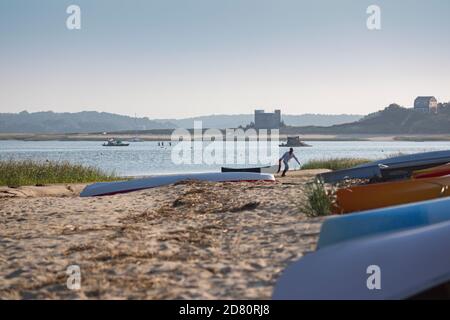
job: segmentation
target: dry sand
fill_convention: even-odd
[[[289,177],[281,178],[275,183],[222,183],[188,182],[121,195],[93,198],[78,198],[82,185],[69,186],[25,187],[17,189],[0,188],[0,298],[5,299],[195,299],[270,299],[276,279],[284,268],[307,252],[315,249],[322,218],[307,218],[299,208],[303,200],[302,187],[319,171],[311,170],[302,172],[292,172]],[[66,288],[66,267],[76,264],[81,267],[81,289],[76,292]]]

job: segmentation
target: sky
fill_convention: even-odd
[[[209,114],[231,114],[252,113],[254,109],[280,109],[286,114],[320,113],[325,114],[365,114],[379,110],[392,103],[410,107],[417,95],[434,95],[441,102],[450,102],[450,1],[446,0],[314,0],[308,1],[294,0],[74,0],[0,0],[0,112],[40,111],[71,112],[91,110],[153,118],[178,118]],[[81,30],[70,30],[66,27],[67,7],[74,4],[81,8]],[[373,3],[381,8],[381,30],[368,30],[366,23],[369,16],[365,10]]]

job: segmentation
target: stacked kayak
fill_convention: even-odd
[[[239,182],[246,181],[250,182],[259,181],[275,181],[273,174],[239,172],[217,173],[202,173],[180,174],[157,176],[126,181],[101,183],[97,183],[87,186],[80,194],[81,197],[98,196],[112,195],[116,194],[142,190],[162,186],[171,184],[182,181],[191,180],[217,182]]]
[[[447,163],[447,164],[430,168],[426,169],[418,170],[413,172],[412,177],[414,179],[418,179],[429,178],[438,177],[446,175],[450,175],[450,163]]]
[[[450,198],[445,198],[417,203],[374,210],[330,218],[324,221],[321,228],[320,237],[317,246],[317,250],[333,245],[347,241],[378,235],[431,225],[443,222],[450,220]]]
[[[347,241],[323,248],[313,253],[308,254],[288,267],[277,281],[273,294],[274,299],[298,300],[329,299],[343,300],[352,299],[364,300],[423,298],[426,292],[446,284],[450,281],[450,221],[428,226],[362,238],[355,241]],[[447,290],[440,298],[449,298]],[[373,285],[379,275],[377,288]]]
[[[336,200],[333,208],[333,212],[339,214],[373,209],[422,201],[450,196],[450,175],[432,178],[414,179],[382,183],[369,184],[338,189],[336,193]]]
[[[353,168],[325,173],[317,177],[327,183],[335,183],[347,179],[362,179],[385,180],[390,180],[402,178],[409,178],[414,171],[439,166],[450,162],[450,150],[445,151],[438,151],[414,154],[395,157],[360,165]]]
[[[351,179],[372,179],[381,180],[382,176],[381,166],[377,164],[369,166],[361,167],[356,167],[348,169],[338,170],[320,174],[317,177],[321,180],[326,183],[336,183],[344,180]]]
[[[325,182],[333,183],[349,178],[363,178],[371,180],[368,184],[344,187],[337,190],[333,209],[334,213],[355,213],[326,219],[322,226],[316,251],[305,256],[288,267],[278,280],[273,293],[273,299],[374,299],[443,298],[450,299],[450,245],[450,170],[449,151],[441,151],[393,158],[375,162],[349,169],[325,174]],[[373,281],[379,281],[375,289]]]

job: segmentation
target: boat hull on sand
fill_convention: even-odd
[[[186,180],[192,180],[216,182],[230,182],[253,181],[275,181],[274,176],[270,174],[254,173],[249,173],[231,172],[229,173],[202,173],[180,174],[157,176],[126,181],[98,183],[87,186],[80,194],[81,197],[98,196],[111,195],[120,193],[124,193],[152,188],[167,185]]]
[[[413,298],[431,289],[446,283],[450,280],[450,222],[444,222],[435,225],[351,241],[328,247],[306,255],[286,269],[276,283],[273,295],[273,299],[298,300],[363,300],[404,299]],[[381,274],[381,287],[377,290],[369,290],[368,284],[373,284],[369,278],[378,270]],[[446,296],[440,298],[450,298]]]
[[[266,167],[262,167],[244,168],[237,168],[223,167],[221,168],[221,172],[244,172],[263,173],[274,173],[278,170],[276,168],[275,171],[273,166],[264,166]]]
[[[395,232],[436,224],[450,220],[450,198],[446,198],[399,206],[351,214],[343,216],[328,218],[322,225],[319,240],[317,246],[317,250],[343,242],[377,235],[385,233]]]
[[[445,160],[450,158],[450,150],[443,151],[437,151],[420,153],[404,155],[371,162],[359,165],[354,168],[360,168],[367,167],[375,165],[389,166],[393,167],[395,165],[403,165],[408,163],[419,162],[426,163],[424,162],[437,163],[445,163],[450,162]]]
[[[413,172],[412,177],[414,179],[418,179],[429,178],[438,177],[446,175],[450,175],[450,163],[447,163],[447,164],[439,166],[421,170],[416,170],[418,171]]]
[[[271,166],[260,167],[248,168],[235,168],[223,167],[221,168],[221,172],[248,172],[261,173],[265,173],[274,174],[278,172],[279,167],[278,165],[275,165]],[[281,171],[283,171],[285,166],[281,166]],[[291,168],[289,171],[293,171]]]
[[[406,180],[390,182],[370,184],[338,189],[336,193],[336,200],[333,207],[333,213],[340,214],[381,208],[398,205],[429,200],[446,197],[450,196],[450,176],[445,176],[441,177],[415,180]]]
[[[359,168],[353,168],[340,170],[319,174],[317,177],[325,183],[334,183],[348,179],[380,179],[382,176],[380,167],[377,165],[367,167]]]
[[[317,176],[327,183],[335,183],[347,179],[364,179],[387,180],[399,179],[409,177],[412,175],[413,171],[430,168],[450,162],[450,150],[445,151],[438,151],[414,154],[390,158],[359,165],[353,168],[325,173]],[[377,168],[379,168],[380,172],[377,172]]]

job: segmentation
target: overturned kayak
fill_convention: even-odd
[[[420,153],[404,155],[389,158],[375,161],[363,164],[356,166],[358,168],[366,167],[375,165],[390,166],[398,165],[411,164],[415,162],[420,163],[429,163],[433,164],[439,163],[443,164],[444,163],[450,162],[445,160],[450,158],[450,150],[445,150],[443,151],[436,151]]]
[[[347,179],[361,179],[390,180],[410,177],[414,171],[429,168],[448,163],[450,162],[450,150],[439,151],[420,153],[389,158],[364,164],[359,165],[353,168],[325,173],[317,176],[327,183],[335,183]]]
[[[278,166],[265,166],[263,167],[243,168],[237,168],[225,167],[221,167],[221,172],[244,172],[263,173],[276,173],[278,170]]]
[[[450,176],[445,176],[441,177],[415,180],[406,180],[390,182],[370,184],[351,187],[338,189],[336,193],[336,200],[333,207],[333,213],[340,214],[387,207],[397,205],[434,199],[450,196]]]
[[[274,176],[270,174],[254,173],[247,173],[231,172],[229,173],[202,173],[180,174],[157,176],[126,181],[100,183],[96,183],[88,186],[81,192],[80,196],[82,197],[111,195],[120,193],[124,193],[162,186],[167,185],[186,180],[192,180],[217,182],[266,181],[275,181]]]
[[[357,168],[359,167],[328,172],[320,174],[317,177],[325,183],[334,183],[348,179],[379,179],[382,177],[380,165],[374,165],[366,167]]]
[[[414,179],[418,179],[429,178],[438,177],[446,175],[450,175],[450,163],[447,163],[447,164],[439,166],[421,170],[414,171],[412,175],[413,180]]]
[[[317,246],[317,250],[346,241],[393,232],[416,228],[431,225],[450,220],[450,197],[444,199],[434,200],[399,206],[392,207],[335,217],[330,218],[324,221],[321,228],[320,237]]]
[[[221,167],[221,172],[246,172],[261,173],[265,173],[274,174],[278,172],[279,167],[278,165],[275,165],[271,166],[258,167],[248,168],[237,168],[225,167]],[[284,166],[282,166],[280,171],[282,172],[284,170]],[[295,169],[289,169],[289,171],[295,171]]]
[[[435,225],[351,241],[328,247],[306,255],[286,269],[276,283],[273,295],[273,299],[298,300],[332,299],[343,300],[369,300],[392,299],[426,298],[426,294],[432,289],[447,283],[450,279],[450,222],[444,222]],[[435,298],[449,298],[448,292]]]

